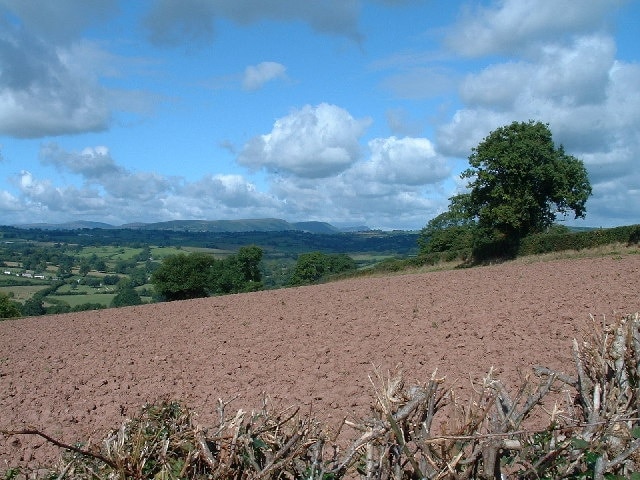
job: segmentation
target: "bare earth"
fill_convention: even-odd
[[[238,398],[228,407],[249,410],[259,406],[264,391],[276,406],[303,405],[317,418],[335,425],[345,416],[352,418],[366,415],[373,396],[368,377],[375,365],[389,370],[402,363],[407,381],[426,381],[435,368],[449,380],[467,386],[470,378],[480,378],[493,365],[506,385],[519,385],[520,374],[536,363],[573,373],[570,349],[571,339],[583,335],[590,316],[613,318],[640,310],[640,254],[526,264],[521,262],[471,269],[342,281],[324,285],[152,305],[0,322],[0,430],[36,427],[67,443],[88,439],[99,440],[109,429],[118,427],[127,416],[135,415],[143,404],[165,395],[182,400],[199,413],[199,422],[204,425],[214,418],[217,399]],[[0,472],[8,466],[51,462],[59,452],[39,439],[27,436],[0,436]]]

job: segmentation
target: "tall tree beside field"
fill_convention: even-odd
[[[422,232],[420,248],[423,253],[441,250],[466,239],[468,234],[472,235],[473,256],[478,260],[489,257],[513,255],[522,238],[535,233],[543,232],[552,226],[557,216],[573,212],[575,218],[584,218],[586,214],[586,202],[592,192],[586,169],[582,161],[565,153],[564,148],[555,146],[549,126],[540,122],[515,122],[491,132],[477,147],[473,148],[469,161],[470,167],[460,175],[469,180],[467,187],[469,191],[451,198],[448,212],[432,220]]]
[[[177,254],[165,258],[162,264],[152,275],[152,282],[157,293],[169,301],[199,298],[208,296],[210,290],[209,281],[211,271],[216,261],[212,255],[192,253],[194,254]]]
[[[230,256],[222,260],[216,260],[213,256],[199,253],[174,255],[166,258],[158,269],[154,271],[151,278],[155,289],[158,294],[168,300],[178,300],[203,297],[220,294],[237,293],[259,290],[263,287],[259,265],[263,254],[262,250],[254,245],[240,248],[238,254]]]
[[[254,245],[250,246],[245,246],[240,248],[236,256],[237,258],[239,267],[243,278],[246,283],[254,283],[261,286],[262,276],[259,266],[263,256],[263,252],[262,249]],[[255,290],[255,288],[250,288],[251,290]]]
[[[26,300],[25,301],[22,307],[22,314],[25,316],[38,316],[46,314],[46,310],[44,306],[43,301],[41,296],[36,294],[33,297]]]
[[[586,170],[582,161],[565,153],[563,147],[555,147],[548,125],[538,122],[515,122],[491,132],[472,152],[469,158],[470,168],[463,172],[462,177],[470,179],[468,186],[470,193],[459,199],[462,207],[468,218],[476,219],[481,229],[494,231],[505,237],[518,239],[530,234],[542,232],[553,224],[558,214],[566,214],[572,210],[576,218],[584,218],[586,211],[585,204],[592,191]]]
[[[240,248],[237,254],[229,256],[223,260],[217,261],[214,267],[211,271],[211,278],[210,283],[213,294],[220,294],[239,293],[262,290],[263,286],[260,265],[263,255],[262,249],[256,246],[245,246]]]
[[[83,260],[79,267],[79,274],[82,276],[86,276],[91,270],[91,265],[88,261],[84,260]]]
[[[15,302],[4,292],[0,292],[0,318],[11,318],[20,317],[21,313],[20,306]]]
[[[289,283],[291,285],[302,285],[314,283],[320,281],[323,277],[357,269],[356,264],[352,258],[344,254],[327,254],[320,252],[311,252],[299,255]]]
[[[113,307],[118,307],[138,305],[143,304],[141,297],[135,289],[133,283],[128,279],[121,279],[118,285],[116,294],[112,300],[110,306]]]

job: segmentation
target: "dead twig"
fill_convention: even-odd
[[[117,468],[117,465],[110,459],[98,453],[95,453],[85,449],[62,442],[47,434],[33,427],[29,427],[29,428],[17,430],[0,430],[0,434],[8,436],[19,435],[33,435],[41,437],[50,443],[62,449],[101,461],[112,468]]]

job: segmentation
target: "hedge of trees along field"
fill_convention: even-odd
[[[216,259],[211,255],[201,253],[183,254],[175,255],[165,258],[161,266],[152,274],[152,282],[157,294],[167,301],[190,299],[216,295],[254,291],[262,289],[261,273],[259,266],[263,253],[259,247],[253,246],[241,247],[236,255],[232,255],[224,259]]]

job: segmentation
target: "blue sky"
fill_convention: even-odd
[[[413,0],[0,0],[0,224],[93,220],[116,224],[184,219],[282,218],[291,221],[315,220],[385,229],[417,229],[447,208],[448,199],[466,186],[459,176],[473,147],[498,126],[531,119],[549,123],[556,142],[585,162],[593,188],[585,220],[568,224],[606,227],[640,222],[640,2],[617,0],[513,0],[489,1]]]

